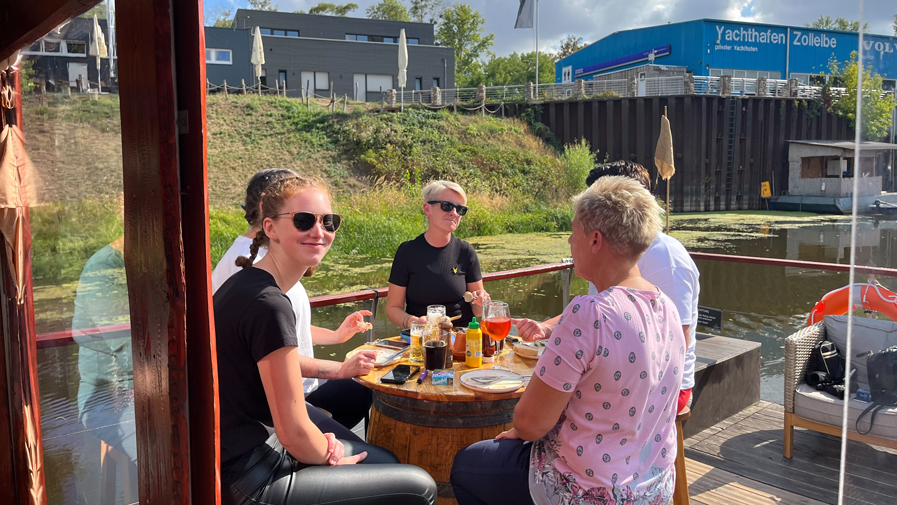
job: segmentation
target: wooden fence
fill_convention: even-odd
[[[655,178],[656,174],[653,157],[663,111],[667,107],[672,129],[677,172],[671,181],[671,205],[674,212],[733,210],[756,210],[766,207],[760,197],[760,182],[770,181],[774,196],[788,190],[788,140],[853,140],[854,134],[846,119],[827,112],[819,101],[786,98],[701,96],[700,95],[551,102],[541,103],[541,120],[563,144],[586,139],[602,161],[606,156],[610,161],[627,159],[644,165]],[[665,195],[665,182],[660,180],[653,192]],[[890,187],[888,179],[883,187]]]

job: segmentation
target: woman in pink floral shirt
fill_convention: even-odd
[[[652,196],[638,182],[622,177],[604,177],[576,198],[573,228],[569,241],[577,275],[596,285],[598,295],[577,297],[566,309],[538,363],[533,378],[514,412],[514,428],[491,440],[477,443],[457,453],[450,480],[460,505],[517,503],[552,504],[627,504],[666,505],[672,500],[676,451],[675,415],[686,345],[676,309],[666,296],[641,277],[636,263],[661,228],[660,210]]]

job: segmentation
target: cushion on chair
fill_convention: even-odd
[[[844,402],[827,393],[819,391],[803,382],[795,391],[794,404],[794,413],[801,418],[833,426],[840,426],[843,406]],[[869,435],[890,439],[897,440],[897,406],[888,409],[884,408],[878,411],[873,428]],[[871,404],[851,399],[849,406],[849,422],[848,426],[851,431],[856,431],[856,419]],[[861,427],[863,431],[868,429],[871,413],[861,421]]]
[[[859,387],[869,390],[866,362],[866,358],[855,358],[856,354],[869,351],[878,351],[892,346],[897,345],[897,322],[892,321],[855,317],[853,325],[853,336],[852,345],[849,368],[856,368],[857,372],[852,379],[858,382]],[[824,317],[824,324],[826,332],[826,338],[834,343],[839,350],[846,356],[847,315],[829,316]]]

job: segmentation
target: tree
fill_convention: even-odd
[[[379,3],[371,6],[366,9],[366,14],[368,18],[372,19],[402,21],[410,21],[407,8],[397,0],[381,0]]]
[[[275,3],[274,5],[271,0],[247,0],[251,8],[255,10],[268,11],[277,11],[278,7]]]
[[[585,47],[586,45],[583,41],[582,37],[577,37],[569,33],[565,38],[560,41],[560,49],[557,55],[557,59],[563,58]]]
[[[106,6],[105,2],[101,2],[90,9],[77,17],[88,18],[92,19],[96,15],[98,19],[106,19]]]
[[[861,136],[862,140],[879,140],[886,134],[890,126],[892,109],[896,106],[894,96],[890,94],[883,96],[882,85],[882,78],[879,74],[871,72],[871,64],[863,69],[862,112]],[[857,79],[860,66],[857,60],[857,52],[853,51],[850,56],[850,60],[841,64],[836,60],[832,59],[829,64],[829,70],[832,75],[838,75],[846,89],[845,93],[833,104],[833,109],[836,114],[849,119],[852,128],[856,129],[857,87]]]
[[[348,3],[340,5],[326,2],[320,2],[315,6],[310,8],[307,13],[311,15],[329,15],[333,16],[346,17],[349,12],[356,10],[359,6],[355,3]],[[304,14],[304,11],[294,11],[297,13]]]
[[[418,22],[429,22],[435,24],[441,12],[445,9],[444,0],[409,0],[410,7],[407,12],[412,20]]]
[[[218,5],[206,4],[204,11],[204,22],[205,26],[221,27],[228,28],[232,27],[232,11],[226,8],[222,5]]]
[[[835,30],[859,32],[859,21],[852,21],[838,16],[834,21],[828,16],[824,16],[820,15],[819,19],[811,23],[805,23],[805,27],[821,29]],[[866,22],[863,27],[865,33],[868,29],[869,25]]]
[[[519,85],[529,82],[535,82],[535,51],[519,54],[515,52],[503,57],[492,57],[485,66],[483,84],[504,86],[511,85]],[[555,71],[554,67],[555,57],[551,54],[540,52],[539,61],[539,83],[555,82]]]
[[[457,87],[464,87],[475,86],[481,83],[485,76],[483,72],[483,62],[479,59],[487,54],[491,55],[490,49],[494,42],[494,34],[484,34],[485,18],[477,11],[471,8],[468,4],[457,2],[440,14],[440,20],[436,33],[436,43],[441,46],[454,48],[455,54],[455,78]]]

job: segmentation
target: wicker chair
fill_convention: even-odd
[[[796,392],[805,382],[804,378],[808,367],[809,359],[817,342],[826,339],[826,329],[824,323],[820,322],[805,328],[788,337],[785,342],[784,427],[784,441],[783,454],[785,458],[791,458],[793,449],[793,436],[794,426],[841,437],[841,424],[828,424],[803,418],[795,413],[795,398]],[[862,435],[856,432],[854,423],[849,423],[848,438],[852,440],[893,449],[897,449],[897,440],[873,435]],[[843,405],[843,401],[828,399],[828,403],[835,402],[839,405]],[[851,421],[856,417],[851,413]]]

